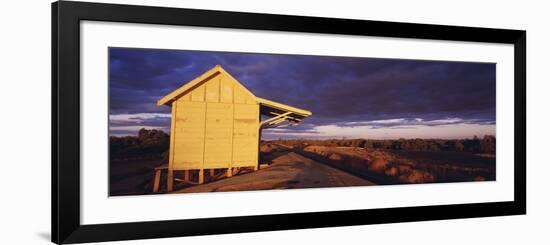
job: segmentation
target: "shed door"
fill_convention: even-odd
[[[233,104],[211,103],[207,103],[206,116],[205,160],[204,168],[226,168],[230,166],[232,155],[233,118]]]

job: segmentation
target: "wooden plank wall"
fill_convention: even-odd
[[[254,162],[256,161],[258,152],[258,136],[259,132],[258,128],[259,114],[259,106],[244,104],[236,104],[234,114],[234,129],[233,136],[234,134],[233,147],[233,166],[236,167],[255,166]]]
[[[259,135],[258,129],[259,121],[259,105],[235,80],[223,73],[221,73],[176,100],[176,108],[173,122],[174,138],[170,154],[173,170],[205,169],[239,167],[253,167],[257,166]]]

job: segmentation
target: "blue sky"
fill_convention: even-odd
[[[170,132],[170,110],[168,106],[157,107],[155,101],[218,64],[230,73],[254,94],[261,97],[312,111],[314,115],[304,120],[300,126],[265,131],[262,135],[265,139],[290,138],[470,138],[476,135],[495,134],[496,106],[496,64],[482,63],[344,57],[218,52],[122,48],[109,48],[110,135],[135,135],[140,128],[154,128]]]

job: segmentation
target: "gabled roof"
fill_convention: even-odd
[[[206,72],[177,89],[157,101],[157,106],[167,105],[171,105],[171,102],[177,99],[181,95],[194,89],[218,74],[222,73],[234,80],[236,85],[239,86],[257,102],[260,104],[260,114],[270,117],[280,117],[281,119],[291,121],[296,123],[313,114],[311,112],[306,110],[287,105],[277,102],[257,97],[233,77],[219,65],[216,65],[215,67]]]
[[[179,96],[199,86],[203,83],[207,81],[211,78],[221,73],[223,73],[227,75],[235,81],[238,87],[239,86],[248,94],[254,98],[256,98],[248,89],[241,84],[219,65],[216,65],[215,67],[206,72],[180,87],[157,101],[157,106],[168,105]]]

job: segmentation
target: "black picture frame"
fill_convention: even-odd
[[[513,30],[405,23],[343,19],[202,10],[61,1],[52,4],[52,167],[52,195],[51,199],[52,215],[51,225],[52,241],[58,244],[202,235],[326,227],[464,218],[526,214],[526,31]],[[389,37],[514,44],[514,49],[515,151],[514,168],[514,201],[375,209],[230,217],[87,225],[80,225],[80,43],[80,22],[84,20],[225,28],[277,31]]]

